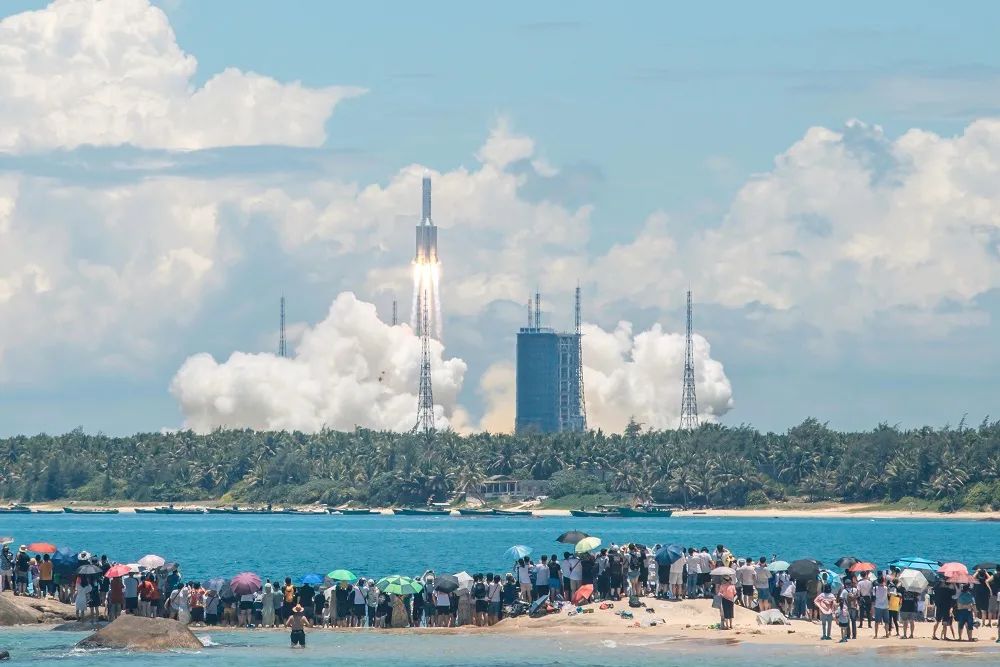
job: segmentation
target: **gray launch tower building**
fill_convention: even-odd
[[[433,224],[431,209],[431,176],[424,174],[422,181],[422,214],[420,222],[416,227],[416,242],[414,263],[418,265],[427,264],[437,264],[438,260],[437,245],[437,227]]]

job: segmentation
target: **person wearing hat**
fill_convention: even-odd
[[[26,545],[21,545],[15,558],[14,565],[14,591],[15,595],[27,595],[28,581],[28,576],[31,560]]]
[[[285,626],[291,629],[290,635],[291,647],[294,648],[298,647],[305,648],[305,627],[311,627],[310,621],[304,614],[304,609],[300,604],[296,604],[291,610],[291,614],[285,622]]]

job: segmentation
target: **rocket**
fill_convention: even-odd
[[[437,241],[437,228],[434,224],[431,215],[431,179],[429,175],[425,174],[422,181],[422,214],[420,222],[416,227],[416,242],[414,263],[418,265],[423,264],[438,264]]]

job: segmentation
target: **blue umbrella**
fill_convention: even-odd
[[[548,602],[548,596],[547,594],[540,597],[531,604],[528,611],[529,616],[535,614],[542,605]]]
[[[685,550],[681,546],[674,544],[670,544],[657,551],[655,555],[656,562],[660,565],[670,565],[683,556]]]
[[[895,567],[899,569],[928,569],[935,570],[941,565],[940,561],[919,557],[902,557],[894,560],[889,563],[889,567]]]
[[[314,585],[321,584],[324,579],[322,575],[315,573],[309,573],[302,576],[300,580],[301,584]]]
[[[832,591],[837,591],[844,587],[840,576],[834,572],[829,570],[821,570],[818,576],[819,580],[823,583],[831,586]]]
[[[51,558],[54,572],[61,574],[68,574],[75,573],[77,569],[81,564],[78,558],[77,552],[68,546],[64,546],[58,548]]]
[[[531,549],[524,545],[514,545],[505,552],[505,557],[510,560],[517,560],[529,556],[531,553]]]
[[[217,577],[208,580],[204,585],[204,589],[216,590],[214,591],[219,592],[228,582],[227,580],[221,577]]]

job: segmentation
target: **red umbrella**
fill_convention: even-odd
[[[121,564],[112,566],[106,573],[105,576],[108,578],[115,578],[122,577],[127,575],[131,573],[131,568],[127,565]]]
[[[968,570],[965,565],[957,562],[949,562],[940,566],[937,571],[946,577],[950,577],[961,574],[968,574]]]
[[[572,603],[578,605],[588,600],[593,595],[594,587],[593,585],[588,584],[586,585],[581,585],[573,595],[572,598]]]
[[[868,562],[860,562],[851,566],[848,571],[851,572],[874,572],[877,568],[875,564]]]
[[[52,554],[57,551],[57,547],[50,543],[37,543],[28,544],[27,549],[29,552],[45,554]]]
[[[261,580],[259,576],[251,572],[244,572],[234,576],[230,583],[230,586],[233,592],[238,595],[242,595],[255,593],[261,589]]]

